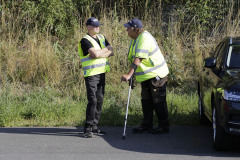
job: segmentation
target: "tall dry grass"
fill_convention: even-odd
[[[2,72],[1,77],[2,81],[22,82],[25,83],[33,83],[39,86],[43,81],[50,82],[52,85],[59,84],[62,77],[61,72],[59,57],[56,55],[50,39],[42,35],[41,36],[37,35],[26,35],[25,41],[21,42],[17,40],[13,40],[9,41],[6,39],[2,41],[1,46],[1,50],[3,54],[1,56],[1,66]]]
[[[234,13],[234,6],[228,6],[229,10],[223,21],[216,23],[212,30],[200,30],[193,32],[189,29],[196,18],[194,15],[189,24],[177,16],[182,12],[186,12],[185,7],[175,11],[174,6],[163,6],[161,1],[151,2],[153,1],[143,1],[134,3],[130,2],[128,7],[124,0],[122,0],[123,5],[120,11],[117,3],[105,3],[97,2],[100,15],[96,17],[104,24],[101,27],[101,33],[105,35],[108,40],[113,47],[116,56],[109,58],[114,75],[128,71],[128,64],[126,56],[128,51],[129,38],[122,23],[126,23],[131,18],[140,16],[146,29],[155,37],[168,63],[170,70],[169,80],[171,85],[176,86],[183,86],[187,85],[192,86],[192,82],[196,80],[196,75],[199,71],[198,67],[201,66],[201,62],[204,57],[208,56],[209,50],[213,49],[215,44],[223,37],[227,35],[235,36],[239,34],[239,14]],[[38,28],[37,22],[34,30],[30,30],[30,26],[21,26],[20,20],[22,15],[14,14],[14,7],[12,10],[6,9],[2,13],[2,26],[1,31],[2,35],[0,45],[1,45],[0,78],[2,82],[9,82],[13,83],[17,82],[39,86],[49,85],[49,86],[65,88],[72,88],[80,82],[83,84],[81,68],[81,63],[78,56],[77,49],[78,43],[82,37],[86,34],[86,29],[84,24],[86,20],[81,21],[78,27],[74,28],[74,34],[61,39],[46,32],[41,32]],[[85,16],[94,14],[90,7],[93,2],[88,1],[89,5]],[[34,24],[32,18],[27,16],[25,22],[29,21],[30,24]],[[136,7],[146,8],[144,14]],[[131,7],[137,10],[129,10]],[[163,10],[168,12],[161,13]],[[109,6],[113,8],[106,8]]]

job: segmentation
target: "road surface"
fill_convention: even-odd
[[[211,137],[210,133],[211,129],[209,126],[174,126],[170,128],[170,133],[162,135],[142,134],[135,134],[131,133],[132,128],[128,126],[126,134],[126,139],[122,140],[123,127],[99,127],[107,132],[107,135],[101,137],[96,135],[92,138],[83,138],[83,128],[68,127],[50,128],[0,128],[0,160],[89,160],[159,160],[200,160],[231,160],[240,159],[240,147],[236,147],[234,150],[222,152],[214,151],[211,144]]]

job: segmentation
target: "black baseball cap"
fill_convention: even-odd
[[[96,26],[103,25],[97,20],[99,19],[94,18],[96,17],[92,17],[88,19],[86,23],[86,25]]]
[[[129,21],[129,22],[124,24],[124,27],[128,28],[131,27],[138,28],[142,28],[143,26],[142,22],[139,20],[139,19],[135,18]]]

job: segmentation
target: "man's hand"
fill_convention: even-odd
[[[131,89],[134,89],[135,88],[134,81],[133,79],[132,81],[132,85],[131,82],[131,76],[130,76],[126,74],[122,76],[121,79],[121,83],[123,81],[128,82],[129,80],[129,87],[131,84]]]
[[[121,81],[121,82],[124,81],[126,82],[130,80],[131,76],[132,75],[125,74],[123,76],[122,74]]]
[[[107,49],[111,51],[113,52],[107,57],[115,56],[114,55],[113,48],[109,45],[105,47],[107,48]]]

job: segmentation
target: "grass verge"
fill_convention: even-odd
[[[36,88],[29,90],[21,88],[14,88],[13,86],[9,86],[2,89],[0,93],[0,127],[12,127],[35,126],[42,126],[46,127],[55,126],[84,126],[86,105],[87,105],[86,94],[84,94],[85,89],[84,87],[80,88],[82,94],[78,96],[70,94],[67,90],[60,90],[49,87],[41,88]],[[100,121],[100,125],[105,126],[119,126],[123,125],[126,111],[126,106],[128,94],[128,85],[125,83],[107,83],[105,93],[104,104]],[[197,92],[181,93],[177,92],[176,89],[168,89],[167,100],[169,112],[169,117],[171,125],[198,125],[197,104]],[[136,88],[131,91],[127,125],[132,126],[140,124],[142,119],[140,92],[140,86],[138,83]],[[156,117],[154,119],[155,126],[157,124]]]

